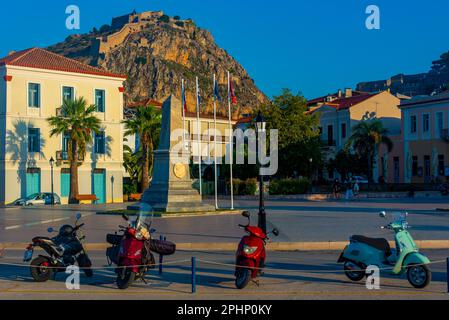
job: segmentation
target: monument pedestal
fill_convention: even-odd
[[[182,135],[170,135],[174,130],[183,128],[181,115],[182,107],[181,102],[172,95],[164,102],[162,109],[162,124],[160,141],[158,149],[154,154],[154,164],[153,177],[150,188],[146,190],[142,196],[141,202],[151,205],[155,211],[171,213],[180,212],[207,212],[216,211],[214,206],[202,203],[201,197],[198,191],[192,187],[193,182],[190,178],[189,162],[190,158],[190,153],[185,150],[181,155],[181,149],[186,147],[182,145]],[[179,152],[174,151],[178,148]]]

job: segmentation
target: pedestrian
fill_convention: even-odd
[[[355,198],[358,198],[359,196],[360,187],[359,186],[357,178],[354,183],[354,194]]]
[[[348,180],[346,186],[347,186],[346,191],[346,200],[352,200],[354,195],[353,190],[352,181],[350,180]]]
[[[338,199],[339,197],[340,187],[340,183],[338,179],[335,179],[333,185],[332,184],[333,197],[334,199]]]

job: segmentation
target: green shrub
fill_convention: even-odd
[[[290,179],[274,180],[270,181],[269,188],[269,193],[272,195],[288,195],[303,194],[307,193],[310,186],[310,182],[305,177],[300,179]]]
[[[184,27],[184,22],[182,21],[176,21],[175,24],[180,27]]]
[[[159,17],[158,21],[166,23],[169,23],[170,21],[170,17],[167,15],[161,15],[163,16]]]
[[[246,179],[248,180],[233,179],[233,189],[234,195],[253,195],[256,193],[257,189],[257,179]]]
[[[172,18],[175,20],[179,20],[182,18],[178,15],[176,15]]]
[[[136,194],[137,192],[137,185],[127,183],[129,184],[123,184],[123,194],[126,195]]]

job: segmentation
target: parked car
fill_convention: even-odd
[[[13,204],[19,206],[19,205],[23,206],[40,205],[51,205],[52,200],[51,193],[44,192],[46,193],[36,193],[29,196],[25,198],[20,198],[14,201]],[[54,203],[57,204],[61,204],[61,201],[59,196],[55,193],[54,194]]]

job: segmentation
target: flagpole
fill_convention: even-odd
[[[199,88],[198,77],[196,77],[196,86],[197,106],[197,135],[198,139],[199,165],[199,186],[200,196],[202,196],[202,143],[202,136],[200,118],[200,97]]]
[[[215,190],[215,206],[217,210],[218,208],[218,201],[217,182],[217,155],[216,140],[217,136],[216,133],[217,129],[216,122],[216,98],[215,94],[216,80],[216,76],[215,73],[213,77],[214,85],[213,89],[214,91],[214,140],[214,170]]]
[[[228,105],[229,127],[229,141],[230,163],[230,183],[231,205],[231,210],[235,209],[234,208],[234,204],[233,183],[233,132],[232,128],[231,103],[231,87],[230,89],[231,82],[230,73],[228,70],[227,74],[228,78]]]
[[[185,144],[185,106],[186,100],[185,102],[186,97],[185,90],[185,86],[184,79],[182,79],[182,99],[181,97],[182,103],[182,108],[183,126],[182,140],[183,144],[183,154],[186,147]]]

